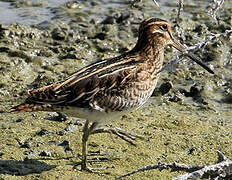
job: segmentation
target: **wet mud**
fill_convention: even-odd
[[[162,162],[176,162],[188,164],[206,165],[213,164],[218,160],[216,150],[223,152],[228,158],[232,159],[232,49],[232,41],[231,36],[213,40],[210,44],[194,53],[201,58],[203,62],[215,70],[215,75],[210,74],[200,67],[187,59],[183,59],[174,68],[162,72],[157,87],[149,101],[139,110],[125,115],[120,119],[104,124],[106,126],[118,127],[143,135],[145,139],[136,141],[136,147],[108,134],[100,134],[91,136],[88,145],[90,166],[96,168],[106,168],[95,173],[81,172],[79,166],[73,169],[74,165],[79,163],[81,159],[81,140],[83,124],[83,120],[70,117],[63,117],[56,113],[45,112],[23,113],[9,113],[10,108],[24,100],[27,90],[40,87],[66,78],[82,67],[98,59],[113,57],[132,48],[135,44],[139,22],[148,17],[159,17],[172,22],[174,36],[181,42],[189,46],[201,42],[210,33],[222,33],[231,28],[232,24],[231,16],[232,6],[230,1],[226,1],[217,14],[220,24],[216,24],[213,18],[207,14],[207,7],[204,3],[199,7],[194,3],[187,4],[177,22],[177,4],[161,3],[161,9],[155,6],[152,1],[143,1],[132,7],[127,3],[121,1],[106,3],[102,0],[97,2],[87,1],[71,2],[52,8],[53,17],[51,21],[44,21],[31,25],[15,24],[0,24],[0,179],[113,179],[118,176],[146,165]],[[169,179],[184,172],[174,172],[153,170],[136,174],[126,179]],[[28,6],[38,7],[45,7],[46,3],[23,4],[16,1],[11,5],[17,8]],[[178,53],[168,47],[165,56],[165,62],[169,61]],[[115,4],[115,8],[112,8],[111,4]]]

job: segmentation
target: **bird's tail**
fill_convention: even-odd
[[[25,104],[21,104],[11,108],[10,112],[24,112],[39,111],[54,111],[54,109],[50,106],[52,105],[46,104],[31,104],[23,103]]]

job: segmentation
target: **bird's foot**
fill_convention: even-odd
[[[105,167],[107,168],[98,168],[84,167],[86,168],[81,168],[81,171],[86,171],[92,173],[100,173],[98,172],[102,173],[103,172],[99,172],[107,169],[109,168]]]
[[[127,131],[117,127],[115,128],[110,128],[104,127],[106,128],[101,128],[93,130],[91,133],[91,134],[104,133],[108,133],[113,134],[124,140],[132,145],[136,145],[133,141],[137,139],[137,138],[142,139],[143,139],[145,138],[141,135],[139,135],[135,133]]]
[[[91,173],[103,173],[105,172],[100,172],[107,169],[110,167],[100,168],[94,168],[87,166],[87,163],[79,162],[80,163],[76,163],[73,167],[73,169],[79,169],[79,170]],[[76,167],[81,166],[81,169],[80,169]]]
[[[83,164],[85,165],[81,164],[81,171],[84,171],[92,173],[97,172],[97,168],[91,168],[86,165],[88,164]]]

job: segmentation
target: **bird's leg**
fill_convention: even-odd
[[[143,139],[144,139],[144,137],[135,133],[124,130],[120,128],[111,128],[103,127],[105,128],[101,128],[95,129],[97,128],[92,129],[90,133],[92,134],[103,133],[108,133],[113,134],[126,141],[132,145],[137,145],[132,141],[136,139],[136,138]]]
[[[90,168],[87,167],[87,141],[89,136],[94,129],[97,125],[99,123],[93,123],[89,128],[89,121],[86,120],[86,122],[83,128],[82,144],[82,155],[81,170],[86,170],[92,172]]]
[[[82,159],[81,166],[81,170],[88,170],[87,165],[87,142],[89,135],[89,127],[88,129],[89,122],[86,120],[85,124],[83,128],[82,144]]]
[[[106,128],[108,127],[102,128],[97,128],[99,124],[100,123],[95,122],[89,126],[89,121],[86,121],[86,122],[83,128],[82,145],[82,155],[81,170],[85,170],[90,172],[94,172],[94,170],[94,169],[87,167],[87,141],[90,135],[100,133],[108,133],[116,135],[122,139],[133,145],[135,145],[136,144],[132,141],[135,140],[137,138],[143,139],[143,136],[127,131],[124,130],[120,128]],[[99,170],[100,169],[95,169],[95,170]]]
[[[89,134],[94,134],[91,132],[94,132],[97,127],[99,124],[100,123],[95,122],[90,126],[89,130]]]

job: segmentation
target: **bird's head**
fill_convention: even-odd
[[[138,41],[135,47],[138,51],[140,49],[142,50],[151,48],[153,50],[158,50],[158,51],[162,50],[167,46],[169,45],[182,52],[186,50],[186,46],[183,45],[176,40],[173,36],[171,30],[171,26],[167,21],[157,18],[148,18],[141,23],[139,29],[138,37]],[[187,53],[187,55],[190,59],[194,61],[200,65],[209,72],[212,73],[214,72],[207,66],[200,61],[196,56],[191,53]]]
[[[145,20],[140,24],[139,31],[139,37],[138,41],[142,41],[145,43],[149,43],[149,45],[154,46],[165,47],[170,44],[170,46],[173,42],[172,37],[173,39],[173,37],[171,33],[171,28],[170,24],[166,21],[161,19],[155,18],[150,18]]]

